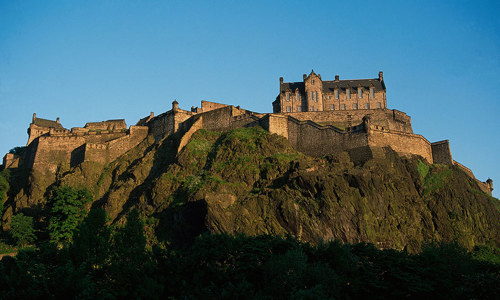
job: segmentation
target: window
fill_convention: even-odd
[[[300,101],[300,94],[298,93],[296,93],[296,100],[299,101]]]
[[[288,92],[286,95],[286,101],[290,101],[290,95]]]
[[[351,90],[349,89],[346,90],[346,95],[347,99],[351,99]]]
[[[329,101],[331,98],[331,96],[328,96]]]
[[[330,110],[334,110],[335,109],[335,105],[333,104],[330,105]]]
[[[363,98],[363,88],[359,87],[361,88],[358,88],[358,98]]]
[[[371,88],[370,89],[370,96],[372,99],[375,98],[375,92],[373,87]]]
[[[314,107],[310,107],[310,111],[314,111]]]
[[[366,103],[365,105],[365,109],[370,109],[370,107],[369,103]]]
[[[356,103],[353,104],[353,109],[358,109],[358,104]]]
[[[298,112],[302,112],[302,107],[300,106],[297,108]]]
[[[312,81],[312,85],[316,84],[315,83],[314,78]]]
[[[379,101],[377,104],[377,108],[381,108],[381,103]]]
[[[286,109],[287,112],[291,112],[291,107],[289,106],[287,106]]]
[[[318,96],[317,92],[314,92],[314,99],[316,103],[318,100]]]
[[[313,93],[311,90],[310,95],[310,99],[311,101],[315,99],[313,97]]]
[[[334,92],[335,99],[339,99],[339,90],[337,89],[335,89]]]
[[[344,104],[341,105],[341,110],[346,110],[346,105]]]

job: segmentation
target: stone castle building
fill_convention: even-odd
[[[88,123],[83,127],[76,127],[69,130],[60,125],[59,118],[54,121],[37,118],[35,114],[28,130],[29,137],[26,149],[22,155],[7,154],[4,158],[3,168],[23,167],[45,173],[55,174],[57,170],[71,168],[83,162],[107,164],[137,145],[149,135],[158,142],[167,136],[176,133],[179,137],[178,152],[184,147],[195,132],[200,129],[215,130],[226,130],[236,128],[258,126],[288,139],[293,148],[308,155],[319,157],[330,154],[346,151],[355,163],[378,157],[384,157],[389,148],[403,155],[419,155],[429,163],[437,163],[458,166],[477,181],[483,191],[490,194],[493,188],[491,179],[485,182],[476,180],[471,170],[453,160],[448,140],[431,143],[423,136],[413,133],[410,117],[403,112],[387,108],[386,89],[382,71],[376,79],[340,80],[338,75],[331,81],[322,81],[320,74],[315,74],[313,70],[308,76],[303,75],[303,82],[284,83],[281,77],[279,94],[273,103],[273,113],[258,113],[229,105],[206,101],[201,101],[201,108],[193,107],[189,110],[180,109],[176,100],[172,104],[172,109],[156,116],[152,113],[138,121],[136,125],[127,128],[124,120],[116,120]]]
[[[273,104],[273,113],[295,112],[347,110],[370,109],[380,109],[387,108],[386,97],[386,88],[383,79],[383,72],[379,72],[379,77],[375,79],[340,80],[338,74],[333,81],[323,81],[320,74],[316,74],[313,69],[309,75],[303,74],[303,82],[284,82],[282,77],[280,77],[280,92]]]

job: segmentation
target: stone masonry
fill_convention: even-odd
[[[157,116],[153,113],[139,120],[135,126],[127,128],[124,120],[112,120],[88,123],[83,127],[76,127],[68,130],[61,125],[58,117],[55,121],[37,118],[35,113],[28,130],[29,137],[26,150],[21,158],[8,153],[4,158],[4,168],[22,167],[39,171],[53,173],[63,165],[71,167],[87,161],[103,164],[109,163],[137,145],[150,134],[157,142],[174,133],[179,135],[178,152],[185,146],[193,134],[199,129],[216,130],[227,130],[235,128],[260,126],[271,133],[280,135],[288,139],[292,147],[308,155],[319,157],[344,151],[348,153],[353,161],[360,162],[383,155],[389,148],[403,155],[419,155],[429,163],[437,163],[457,166],[478,182],[481,189],[491,195],[493,184],[491,178],[484,182],[476,180],[471,170],[453,160],[448,140],[432,143],[422,136],[413,133],[410,117],[401,111],[387,109],[386,92],[382,71],[377,79],[341,80],[336,76],[334,81],[322,81],[320,74],[315,74],[313,70],[307,77],[304,73],[303,82],[284,83],[280,77],[280,92],[273,104],[273,113],[263,114],[228,105],[203,100],[200,108],[192,107],[190,111],[180,109],[177,101],[172,102],[172,109]]]

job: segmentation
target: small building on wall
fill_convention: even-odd
[[[309,75],[303,74],[303,82],[284,82],[282,77],[280,77],[280,92],[273,104],[273,113],[283,113],[315,111],[354,110],[383,109],[387,108],[386,93],[386,88],[383,79],[383,73],[379,72],[378,78],[372,79],[340,80],[338,75],[335,76],[335,80],[327,81],[323,81],[320,75],[312,71]]]

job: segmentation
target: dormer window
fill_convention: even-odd
[[[370,89],[370,96],[372,99],[375,98],[375,91],[373,87],[371,88]]]
[[[347,99],[351,99],[351,91],[348,87],[348,89],[346,89],[346,95]]]
[[[286,95],[286,101],[290,101],[290,95],[288,92]]]
[[[363,88],[361,87],[359,88],[358,89],[358,98],[363,98]]]

